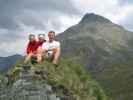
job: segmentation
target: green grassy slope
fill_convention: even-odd
[[[74,61],[66,59],[61,59],[58,67],[56,67],[52,64],[47,61],[42,62],[44,63],[34,65],[30,65],[33,67],[30,69],[40,70],[45,72],[49,74],[45,77],[45,78],[41,76],[39,77],[34,76],[33,79],[34,80],[45,81],[52,86],[57,88],[56,90],[56,94],[60,97],[66,95],[60,88],[61,87],[66,90],[72,95],[72,99],[70,100],[108,100],[105,94],[102,89],[97,82],[92,79],[91,78],[88,72],[84,70],[84,69],[80,64],[76,64]],[[19,78],[18,75],[20,71],[21,68],[18,65],[22,64],[20,63],[22,62],[18,62],[9,72],[13,78],[13,80],[17,80]]]
[[[110,65],[107,69],[103,71],[103,73],[98,76],[98,78],[99,82],[103,85],[107,94],[108,95],[113,97],[114,99],[119,100],[132,100],[133,96],[132,92],[133,90],[132,86],[133,82],[132,76],[133,78],[133,71],[132,73],[133,69],[132,67],[133,65],[133,59],[129,59],[127,62],[127,60],[123,61],[117,61],[112,63],[112,65]]]

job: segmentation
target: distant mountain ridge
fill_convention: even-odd
[[[17,60],[22,59],[23,56],[19,55],[20,54],[16,54],[11,56],[5,57],[0,57],[0,70],[7,70],[16,63]]]

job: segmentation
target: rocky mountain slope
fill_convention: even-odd
[[[86,69],[90,72],[93,77],[94,78],[98,80],[105,89],[109,96],[113,97],[114,100],[132,100],[133,96],[132,95],[133,89],[131,85],[132,83],[133,85],[132,75],[133,65],[132,60],[133,62],[133,32],[130,32],[126,30],[121,26],[117,25],[113,23],[109,20],[99,15],[97,15],[92,13],[90,14],[86,14],[78,24],[71,27],[66,30],[62,33],[57,36],[57,39],[61,41],[62,47],[62,56],[71,58],[72,59],[84,65]]]

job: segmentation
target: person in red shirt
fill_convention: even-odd
[[[39,34],[38,37],[38,41],[36,40],[35,35],[31,34],[29,36],[29,42],[27,46],[26,53],[27,53],[24,63],[26,63],[30,61],[32,57],[35,58],[36,58],[38,49],[39,49],[39,46],[40,48],[45,41],[45,35],[43,34]]]
[[[35,36],[36,35],[30,34],[29,36],[29,40],[26,50],[27,55],[26,56],[24,63],[27,63],[31,58],[33,56],[36,54],[36,46],[37,42]]]

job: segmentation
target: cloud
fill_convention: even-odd
[[[36,34],[49,32],[47,31],[51,30],[56,30],[54,31],[59,32],[63,31],[68,27],[73,24],[75,24],[75,22],[70,19],[74,19],[76,15],[77,16],[80,15],[80,11],[78,11],[72,3],[71,0],[57,0],[59,1],[53,0],[0,0],[0,8],[1,6],[0,13],[1,11],[0,18],[0,41],[1,45],[0,50],[1,53],[0,56],[10,55],[18,52],[18,50],[21,54],[24,47],[25,49],[25,44],[27,40],[27,35],[28,32],[32,32]],[[69,23],[64,21],[67,20],[67,22],[69,18]],[[5,49],[7,47],[8,45],[8,49],[6,50],[2,50]],[[10,46],[9,44],[10,42]]]
[[[79,14],[78,10],[73,6],[70,0],[64,1],[66,0],[58,0],[58,2],[54,0],[22,0],[24,1],[18,0],[1,0],[0,3],[0,5],[2,9],[0,9],[1,14],[0,17],[0,27],[2,28],[11,29],[15,30],[19,28],[19,24],[18,21],[23,23],[27,25],[30,25],[43,27],[43,23],[48,20],[48,19],[52,17],[53,18],[57,19],[57,15],[60,16],[58,15],[64,14],[68,15]]]
[[[99,14],[109,19],[114,23],[122,25],[128,29],[133,29],[132,19],[133,15],[133,9],[132,4],[133,6],[133,1],[131,0],[103,0],[102,2],[98,0],[0,0],[0,8],[1,6],[0,13],[1,11],[0,18],[0,44],[1,42],[0,51],[0,56],[10,55],[16,53],[24,53],[24,49],[26,45],[28,32],[31,32],[35,34],[44,33],[46,34],[49,30],[54,30],[58,33],[62,32],[63,31],[72,25],[76,24],[82,17],[85,13],[89,13],[93,12],[94,13]],[[3,49],[7,47],[9,48],[7,49]]]
[[[119,0],[119,4],[122,5],[129,5],[133,4],[133,0]]]
[[[133,6],[132,6],[128,8],[126,13],[123,19],[120,20],[120,22],[124,27],[125,25],[125,28],[131,31],[133,31],[133,22],[132,24],[133,20]]]
[[[102,2],[98,0],[92,0],[94,1],[90,0],[73,0],[74,3],[76,7],[80,10],[82,10],[80,11],[84,14],[83,15],[88,12],[92,12],[103,16],[107,18],[116,23],[117,22],[116,17],[116,15],[119,15],[120,8],[118,0],[103,0]]]
[[[73,1],[75,5],[82,13],[82,15],[83,15],[88,12],[92,12],[98,14],[99,14],[109,19],[113,22],[115,23],[123,26],[127,29],[133,31],[132,19],[133,13],[133,0],[103,0],[102,2],[98,0],[73,0]]]

